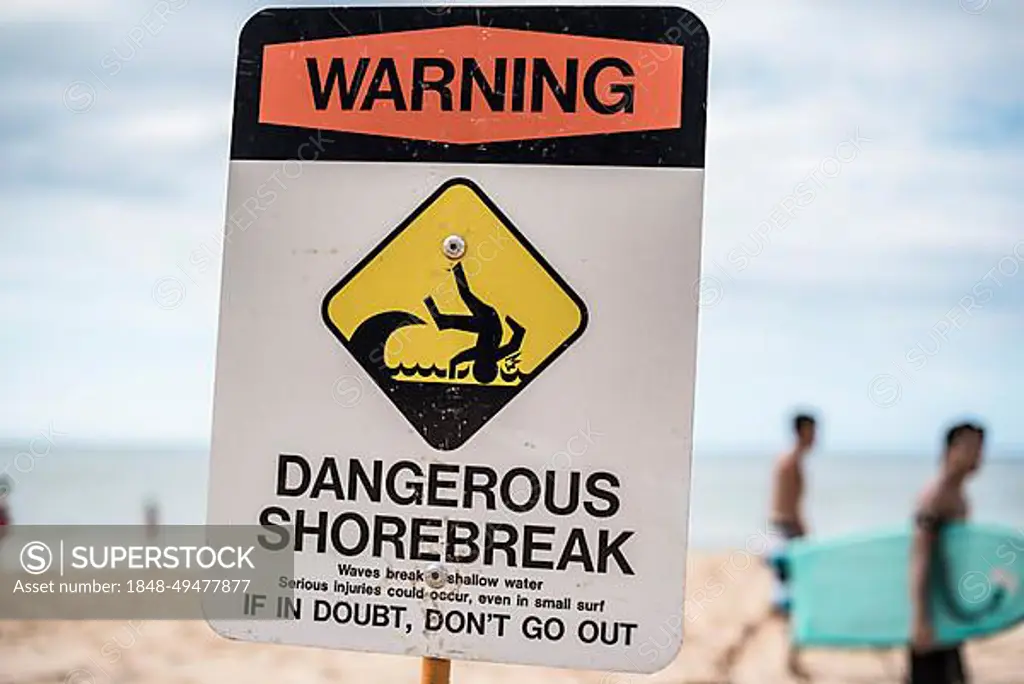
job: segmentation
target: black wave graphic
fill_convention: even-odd
[[[425,321],[410,313],[402,311],[388,311],[372,316],[359,325],[348,342],[349,350],[363,366],[378,381],[389,379],[391,373],[385,362],[384,354],[387,341],[397,330],[410,325],[426,325]]]
[[[424,378],[436,377],[442,379],[448,379],[448,370],[435,365],[424,367],[417,364],[406,367],[403,363],[396,367],[387,367],[387,371],[392,378],[406,377],[411,378],[419,377]],[[524,380],[530,376],[517,370],[512,372],[500,371],[500,376],[503,381],[511,383],[520,380]],[[457,371],[457,380],[467,377],[470,372],[470,367],[466,366]]]
[[[391,377],[405,376],[403,377],[432,377],[445,378],[447,375],[447,371],[434,365],[429,367],[422,367],[418,364],[410,367],[400,364],[397,368],[388,367]]]
[[[380,387],[413,428],[435,449],[447,451],[460,447],[532,380],[535,374],[502,373],[502,378],[519,377],[521,382],[514,386],[481,385],[396,379],[384,359],[384,350],[389,338],[403,327],[427,324],[422,319],[405,311],[388,311],[376,315],[361,323],[350,338],[338,335],[343,344]],[[469,372],[469,367],[460,370],[459,375],[464,378]]]

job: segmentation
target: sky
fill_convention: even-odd
[[[701,0],[690,3],[712,34],[702,280],[680,297],[701,297],[695,439],[697,449],[777,449],[787,438],[788,418],[795,409],[808,408],[820,415],[823,445],[832,450],[897,450],[930,455],[949,421],[976,416],[988,426],[994,451],[1024,450],[1024,421],[1020,420],[1024,367],[1024,99],[1018,72],[1024,60],[1024,4],[1010,0],[794,1]],[[231,107],[237,32],[261,3],[222,0],[5,0],[0,5],[0,364],[0,436],[22,438],[57,433],[69,439],[206,443],[209,436]],[[205,268],[187,267],[195,249],[212,255]]]

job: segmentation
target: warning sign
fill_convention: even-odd
[[[214,630],[233,639],[416,656],[649,674],[670,664],[682,644],[698,311],[692,293],[700,275],[709,38],[701,20],[682,8],[650,6],[448,6],[429,9],[411,6],[267,9],[254,14],[241,31],[237,58],[213,408],[208,510],[209,525],[259,525],[262,549],[294,553],[294,570],[273,589],[238,598],[248,620],[210,620]]]
[[[585,304],[472,180],[458,178],[447,181],[330,291],[323,303],[323,316],[328,327],[428,443],[440,450],[457,449],[583,333],[587,318]]]

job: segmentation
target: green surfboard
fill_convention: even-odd
[[[794,643],[804,646],[845,647],[891,647],[907,644],[911,630],[910,575],[909,565],[912,529],[906,529],[848,537],[826,541],[797,541],[787,553],[792,601],[792,636]],[[942,533],[930,590],[931,610],[936,643],[948,645],[1006,630],[1024,621],[1024,528],[1017,530],[989,525],[959,524],[948,526]]]

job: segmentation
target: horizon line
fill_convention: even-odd
[[[80,438],[65,440],[51,446],[55,450],[80,448],[87,450],[104,449],[120,451],[133,450],[166,451],[210,451],[210,441],[190,440],[128,438],[122,439]],[[924,458],[937,453],[935,446],[895,446],[863,445],[820,449],[815,453],[826,456],[899,457]],[[726,457],[747,457],[756,456],[773,459],[784,447],[744,444],[732,444],[702,445],[696,444],[692,451],[696,454],[711,452]],[[986,458],[990,460],[1015,460],[1024,457],[1024,445],[1012,444],[999,444],[987,449]],[[40,436],[20,437],[0,436],[0,449],[13,449],[27,446]]]

